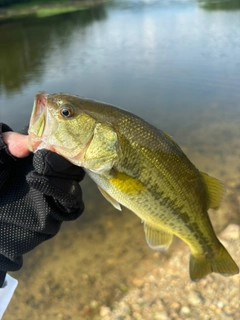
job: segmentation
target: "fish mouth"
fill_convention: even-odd
[[[31,151],[35,151],[42,141],[42,139],[45,129],[46,125],[47,107],[47,99],[49,95],[45,92],[40,92],[36,94],[34,101],[33,109],[30,120],[29,129],[28,134],[29,132],[29,150]]]

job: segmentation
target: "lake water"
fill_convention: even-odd
[[[220,230],[230,222],[240,223],[237,198],[240,173],[240,29],[240,1],[140,0],[115,0],[92,9],[40,19],[26,19],[0,24],[0,121],[8,124],[16,131],[28,124],[35,94],[39,91],[71,93],[113,104],[133,112],[171,135],[180,145],[197,167],[220,179],[229,190],[222,208],[232,208],[227,216],[215,219],[215,229]],[[15,275],[19,280],[19,287],[6,315],[6,319],[46,319],[61,319],[91,319],[101,304],[109,305],[120,297],[129,283],[129,279],[143,259],[152,259],[152,251],[147,247],[139,219],[129,211],[117,212],[103,199],[94,185],[87,179],[82,184],[86,209],[84,215],[75,222],[65,224],[58,236],[26,256],[24,268]],[[91,311],[87,314],[80,313],[87,308]],[[72,314],[80,314],[76,318]]]

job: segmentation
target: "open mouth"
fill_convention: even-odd
[[[43,134],[45,128],[46,122],[46,118],[47,100],[48,94],[44,92],[39,92],[35,97],[34,101],[34,105],[30,121],[29,129],[29,133],[35,136],[36,137],[41,138]]]
[[[31,116],[28,134],[29,132],[29,148],[31,151],[35,150],[40,143],[45,129],[46,124],[47,102],[47,100],[48,94],[44,92],[40,92],[35,96],[33,110]]]

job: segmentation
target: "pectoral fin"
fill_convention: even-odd
[[[113,198],[104,190],[100,187],[98,185],[98,188],[102,194],[105,198],[107,200],[118,210],[120,211],[122,210],[120,204]]]
[[[157,251],[163,250],[167,250],[172,241],[173,234],[161,229],[157,229],[151,226],[145,222],[144,224],[144,228],[146,240],[149,246],[154,250],[159,250]]]

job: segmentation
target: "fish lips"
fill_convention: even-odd
[[[43,140],[43,136],[46,130],[47,105],[47,99],[49,95],[45,92],[40,92],[36,94],[34,101],[33,110],[31,115],[28,133],[29,135],[29,141],[28,146],[30,151],[32,152],[36,150],[42,142]]]

